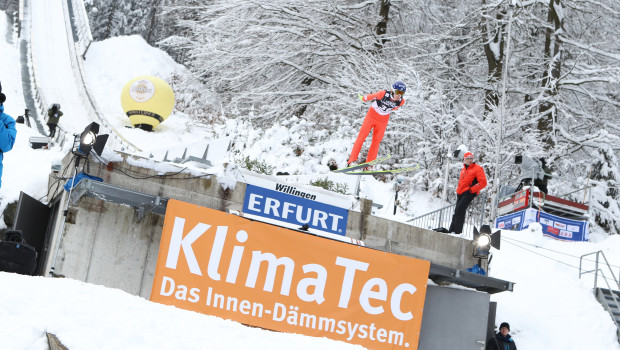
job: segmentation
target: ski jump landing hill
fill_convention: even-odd
[[[36,274],[47,276],[59,275],[123,290],[129,293],[147,298],[155,293],[166,294],[165,288],[154,290],[157,275],[167,203],[172,199],[222,212],[243,215],[257,206],[261,196],[256,185],[237,181],[225,174],[166,178],[145,164],[156,162],[151,159],[140,159],[133,153],[140,151],[105,121],[90,95],[83,74],[83,56],[92,40],[82,0],[20,0],[21,37],[30,75],[31,89],[25,92],[40,126],[45,124],[45,112],[51,103],[60,103],[65,113],[63,124],[67,139],[73,133],[82,131],[86,124],[96,120],[113,139],[106,147],[117,151],[118,159],[92,166],[88,172],[103,181],[83,180],[69,191],[50,185],[49,205],[42,204],[22,196],[17,215],[29,217],[31,226],[24,231],[24,236],[38,242],[35,247],[40,255]],[[513,283],[464,271],[478,262],[472,255],[472,241],[376,217],[371,214],[372,201],[362,200],[360,211],[344,209],[336,214],[325,214],[317,219],[319,223],[328,217],[341,218],[340,239],[354,243],[363,240],[365,247],[355,246],[355,250],[383,256],[406,256],[428,262],[429,270],[422,278],[433,280],[425,286],[424,315],[417,329],[408,329],[414,334],[419,334],[419,349],[448,348],[479,349],[495,323],[494,304],[490,302],[490,294],[513,290]],[[321,189],[300,187],[305,194],[303,199],[323,207],[343,200],[342,196]],[[397,302],[392,301],[391,309],[403,319],[407,319]],[[291,235],[310,234],[282,223]],[[364,303],[364,309],[380,314],[384,308]],[[68,168],[75,158],[70,152],[65,158],[61,169]],[[265,177],[261,181],[279,187],[277,178]],[[401,340],[391,348],[406,348],[412,345]],[[471,288],[449,288],[439,286],[452,283]],[[185,253],[189,253],[191,243],[179,243]],[[312,193],[325,200],[321,203],[314,203]],[[372,316],[358,321],[374,325]],[[380,301],[382,292],[368,291]],[[118,172],[119,168],[136,176],[128,177]],[[446,334],[444,329],[456,329],[460,331]],[[407,286],[397,294],[399,302]],[[324,244],[347,244],[325,240]],[[379,339],[376,348],[384,348]],[[185,255],[183,259],[191,261],[191,256]],[[244,242],[243,234],[236,239]],[[209,277],[217,274],[210,270]],[[300,202],[289,205],[301,206]]]
[[[46,124],[47,109],[54,103],[59,103],[64,113],[56,142],[63,143],[67,138],[72,141],[73,133],[81,132],[85,126],[94,121],[100,124],[102,133],[107,133],[112,136],[108,143],[107,147],[123,151],[136,152],[141,150],[128,140],[105,119],[92,96],[85,81],[84,56],[92,40],[89,24],[83,1],[79,0],[57,1],[35,0],[20,0],[20,32],[22,40],[22,54],[26,60],[29,70],[31,84],[29,90],[25,89],[28,108],[33,111],[40,131],[44,133],[41,126]]]

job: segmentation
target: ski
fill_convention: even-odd
[[[382,170],[378,170],[358,171],[354,171],[344,172],[344,174],[353,175],[371,175],[394,174],[398,174],[416,170],[420,168],[418,164],[414,166],[394,169]]]
[[[381,158],[378,158],[372,161],[351,166],[334,170],[331,172],[338,173],[348,173],[355,170],[361,169],[375,165],[375,164],[389,160],[391,158],[391,154]]]

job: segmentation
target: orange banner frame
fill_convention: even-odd
[[[272,330],[323,337],[361,345],[370,349],[417,349],[429,271],[430,262],[380,251],[314,236],[242,218],[238,216],[171,199],[167,206],[156,270],[151,295],[152,301]]]

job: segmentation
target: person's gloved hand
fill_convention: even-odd
[[[359,99],[362,101],[364,101],[363,98],[363,96],[362,95],[358,93],[359,94],[357,94]]]

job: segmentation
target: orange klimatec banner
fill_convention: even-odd
[[[425,261],[335,241],[253,221],[234,215],[170,199],[167,207],[158,260],[151,295],[153,301],[272,330],[330,338],[361,345],[370,349],[417,349],[430,263]]]

